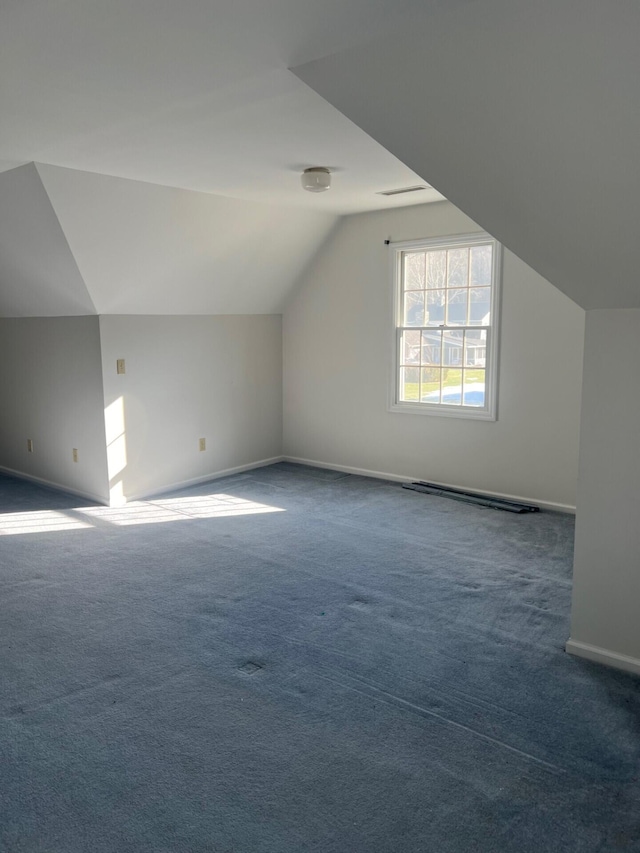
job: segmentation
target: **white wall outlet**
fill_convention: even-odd
[[[206,439],[204,438],[200,438],[199,441],[199,451],[205,451],[206,449]]]
[[[27,439],[27,451],[31,453],[32,451],[33,453],[33,440],[31,439]]]
[[[72,454],[73,462],[76,463],[78,462],[78,452],[77,448],[73,448],[72,450]]]
[[[123,359],[117,359],[116,363],[117,373],[118,374],[125,374],[125,359],[121,358]]]

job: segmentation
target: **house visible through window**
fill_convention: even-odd
[[[394,379],[391,404],[391,410],[492,419],[496,418],[497,386],[498,305],[500,266],[500,245],[487,234],[475,234],[462,237],[391,244],[394,264]]]

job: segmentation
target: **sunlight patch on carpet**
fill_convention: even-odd
[[[156,502],[135,501],[119,507],[82,507],[64,511],[36,511],[0,515],[0,535],[30,534],[93,528],[96,521],[121,526],[162,523],[200,519],[224,518],[283,512],[283,508],[273,506],[220,493],[202,496],[163,499]]]
[[[92,527],[91,522],[69,516],[63,511],[44,510],[28,512],[4,514],[0,516],[0,535],[11,535],[47,532],[66,531]]]

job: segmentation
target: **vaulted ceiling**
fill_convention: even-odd
[[[340,214],[448,198],[583,307],[640,307],[635,241],[640,214],[640,171],[636,165],[640,123],[640,6],[631,0],[350,0],[234,0],[233,4],[203,0],[119,0],[101,4],[75,0],[6,0],[0,8],[0,191],[0,312],[13,315],[68,313],[248,313],[280,310],[285,296]],[[308,165],[326,165],[334,170],[334,189],[317,197],[300,190],[299,173]],[[437,189],[389,200],[377,192],[425,181]]]
[[[13,317],[94,314],[94,305],[69,247],[57,216],[34,164],[30,164],[0,174],[0,315]]]
[[[320,4],[313,0],[114,0],[104,4],[81,0],[7,0],[0,5],[0,315],[43,316],[95,313],[268,313],[281,311],[284,299],[340,214],[442,199],[433,188],[405,197],[386,198],[377,192],[426,182],[298,79],[288,67],[380,34],[396,16],[406,17],[425,7],[424,0],[329,0]],[[316,164],[333,169],[333,189],[322,196],[303,192],[299,173]]]
[[[626,0],[482,0],[462,6],[445,4],[409,28],[399,27],[372,41],[295,69],[300,78],[431,183],[467,214],[584,308],[640,308],[638,229],[640,221],[640,48],[640,4]]]
[[[307,262],[318,250],[337,219],[331,214],[240,200],[33,163],[0,173],[0,316],[69,316],[81,314],[205,314],[280,313],[285,299]]]
[[[391,22],[437,5],[438,0],[238,0],[115,0],[100,3],[84,0],[4,0],[0,6],[0,168],[9,168],[33,161],[246,200],[291,205],[324,212],[343,213],[441,198],[434,190],[413,198],[388,200],[375,192],[420,183],[419,177],[291,73],[288,67],[328,54],[384,31]],[[300,172],[315,164],[335,169],[334,190],[321,197],[300,191]]]

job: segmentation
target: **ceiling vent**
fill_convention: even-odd
[[[419,185],[396,189],[392,190],[382,191],[378,192],[377,194],[385,196],[392,196],[420,191],[429,189],[433,189],[430,185],[424,184],[426,185]]]

